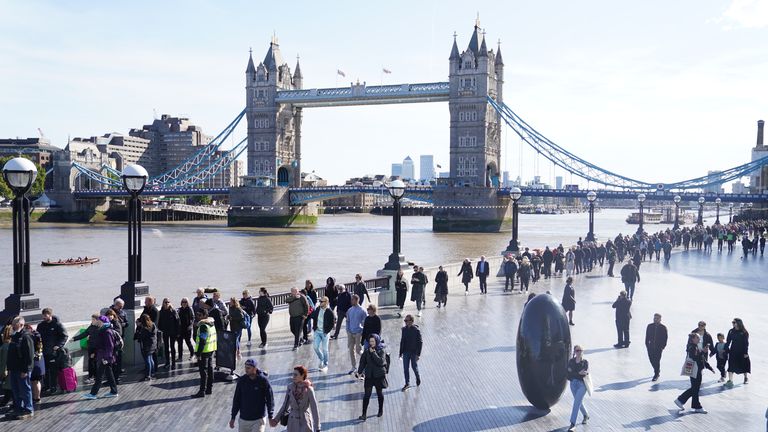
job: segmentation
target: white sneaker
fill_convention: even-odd
[[[418,311],[417,316],[417,317],[421,317],[422,316],[422,312],[420,311]]]
[[[698,408],[693,410],[696,413],[706,414],[709,412],[702,408]]]
[[[328,371],[328,367],[329,366],[325,365],[319,369],[321,370],[319,371],[323,372],[327,372]]]
[[[685,409],[684,405],[683,404],[680,400],[676,399],[674,401],[675,404],[681,411]]]
[[[465,293],[465,296],[468,296],[468,291],[465,291],[464,295]]]

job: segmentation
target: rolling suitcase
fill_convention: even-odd
[[[74,368],[69,367],[61,369],[58,373],[58,383],[60,388],[67,393],[75,391],[77,387],[77,377]]]

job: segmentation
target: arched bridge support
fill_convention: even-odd
[[[433,196],[434,207],[433,212],[433,232],[495,232],[511,230],[512,218],[512,212],[509,196],[499,196],[498,189],[490,187],[481,187],[438,184],[434,187]]]
[[[230,189],[230,198],[231,206],[228,212],[228,226],[233,227],[287,227],[299,225],[312,225],[317,223],[317,205],[313,203],[291,206],[289,200],[289,187],[277,187],[263,186],[256,187],[244,186]]]

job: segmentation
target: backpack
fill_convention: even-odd
[[[252,321],[250,314],[244,311],[243,312],[243,324],[244,328],[250,328],[251,326],[251,319]]]
[[[303,296],[303,297],[307,303],[308,307],[308,315],[310,315],[313,313],[314,309],[314,304],[311,299],[307,296]]]
[[[116,352],[122,351],[124,347],[124,341],[123,339],[118,332],[112,329],[110,329],[111,335],[113,339],[114,347],[114,348]]]

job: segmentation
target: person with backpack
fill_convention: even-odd
[[[253,319],[256,315],[256,301],[250,296],[249,290],[245,289],[242,293],[242,298],[238,301],[243,311],[248,315],[245,321],[247,334],[247,346],[251,347],[252,331],[251,327],[253,322]]]
[[[113,372],[112,367],[116,360],[115,351],[117,346],[122,344],[122,340],[118,333],[112,327],[108,316],[101,316],[98,318],[101,325],[95,338],[96,356],[95,355],[97,368],[93,385],[90,392],[85,394],[82,398],[91,400],[96,399],[102,383],[102,377],[105,376],[111,391],[104,397],[114,398],[118,397],[118,393],[117,384]]]
[[[368,349],[362,354],[359,365],[357,375],[364,374],[364,397],[363,401],[362,414],[358,419],[364,421],[367,419],[367,410],[372,392],[373,388],[376,388],[378,403],[378,411],[377,416],[382,418],[384,400],[383,389],[389,387],[386,378],[388,370],[388,355],[385,350],[385,346],[378,334],[372,334],[368,341]]]
[[[409,371],[412,366],[416,379],[416,385],[420,387],[421,381],[418,366],[418,362],[420,358],[423,343],[421,333],[419,327],[415,325],[413,316],[409,314],[404,319],[405,325],[402,330],[399,353],[399,358],[403,359],[403,364],[405,384],[401,391],[406,391],[411,387],[409,383],[410,381]]]

